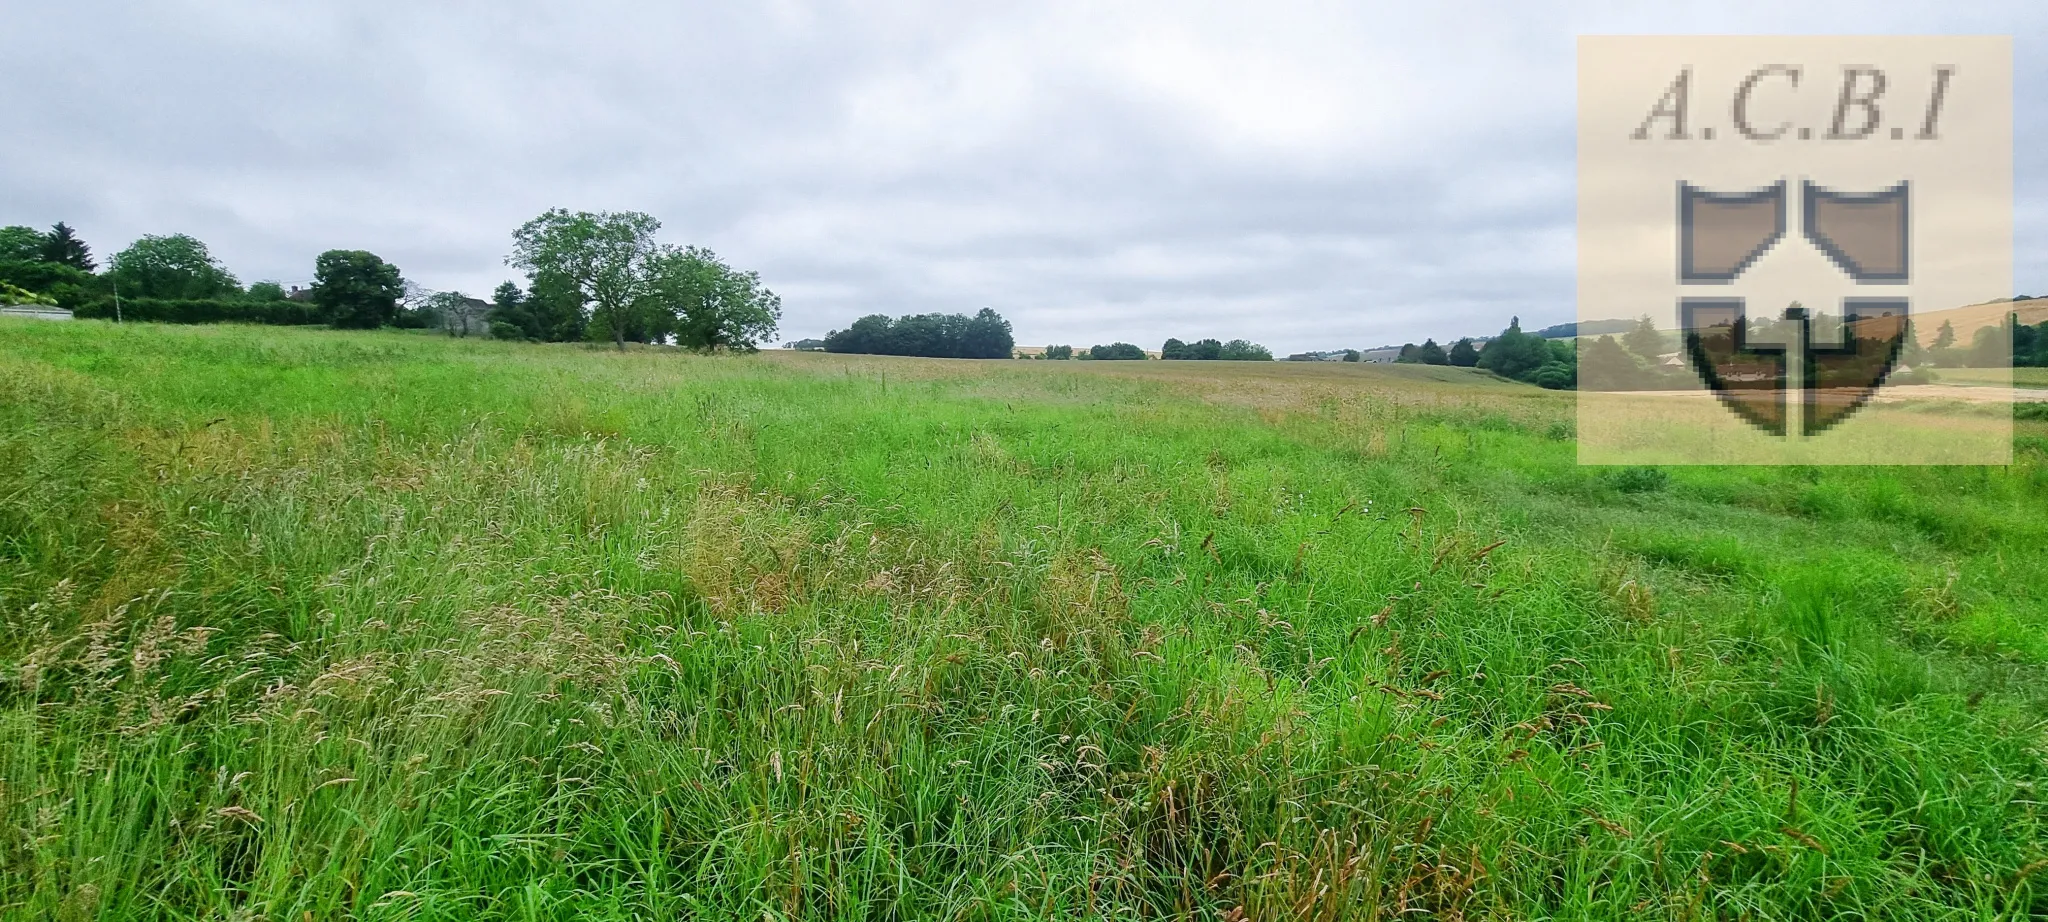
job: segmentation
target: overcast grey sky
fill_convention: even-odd
[[[1990,33],[2016,36],[2017,289],[2048,294],[2047,3],[1402,3],[749,3],[103,2],[9,3],[0,72],[0,224],[72,223],[103,258],[143,233],[193,233],[245,281],[307,282],[316,253],[335,247],[376,251],[426,287],[484,294],[514,273],[503,265],[513,227],[548,208],[648,211],[664,222],[665,240],[710,246],[784,295],[783,339],[820,335],[863,314],[997,309],[1013,320],[1020,344],[1247,336],[1283,352],[1493,333],[1514,313],[1533,326],[1572,319],[1574,36],[1581,33]]]

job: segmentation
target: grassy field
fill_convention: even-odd
[[[1303,918],[2014,919],[2048,915],[2048,423],[2021,421],[2017,463],[2001,469],[1600,469],[1575,466],[1570,397],[1444,368],[1194,363],[951,362],[792,354],[708,358],[305,330],[0,321],[0,917],[11,919],[704,919]]]

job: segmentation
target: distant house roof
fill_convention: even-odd
[[[53,320],[72,320],[74,316],[71,310],[40,305],[0,305],[0,316]]]
[[[490,336],[488,316],[492,303],[477,298],[464,296],[458,299],[462,308],[461,312],[451,311],[443,311],[440,320],[442,327],[466,335],[473,333],[483,336]]]

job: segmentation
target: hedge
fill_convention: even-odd
[[[325,323],[317,306],[310,303],[287,301],[123,299],[120,303],[120,319],[130,321],[190,324],[230,322],[275,325],[312,325]],[[112,299],[100,299],[76,309],[75,316],[82,319],[113,319],[117,316]]]

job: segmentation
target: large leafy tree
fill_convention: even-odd
[[[44,236],[32,228],[24,226],[0,227],[0,261],[20,262],[40,260],[44,241]]]
[[[1448,356],[1442,348],[1433,338],[1429,338],[1416,350],[1416,360],[1423,364],[1434,365],[1449,365]]]
[[[649,295],[655,302],[642,313],[666,318],[679,346],[700,350],[756,351],[760,342],[774,335],[780,318],[781,298],[762,284],[757,272],[736,270],[719,259],[711,250],[698,247],[663,250],[654,261],[654,276]]]
[[[579,289],[567,280],[547,275],[536,277],[526,294],[525,308],[532,313],[542,332],[542,339],[559,342],[572,342],[585,340],[588,321],[585,301]]]
[[[1467,337],[1456,342],[1448,352],[1447,358],[1450,365],[1458,367],[1473,367],[1477,365],[1479,354],[1478,350],[1474,347],[1471,339]]]
[[[242,291],[235,277],[216,261],[202,242],[184,233],[166,236],[148,235],[136,241],[114,257],[110,271],[122,295],[149,298],[202,300],[236,296]]]
[[[557,207],[521,226],[514,234],[514,250],[507,263],[530,272],[537,284],[543,277],[571,286],[590,308],[590,319],[622,350],[630,332],[647,329],[654,318],[647,315],[662,302],[651,294],[668,252],[653,239],[661,224],[654,217],[638,212],[571,212]]]
[[[408,291],[399,269],[374,254],[360,250],[329,250],[316,259],[315,280],[312,297],[329,324],[336,328],[373,329],[397,320],[399,300]]]
[[[1014,354],[1014,338],[1011,323],[991,308],[982,308],[966,325],[962,335],[962,357],[973,358],[1011,358]]]
[[[42,261],[66,265],[87,272],[94,271],[97,267],[88,247],[66,223],[59,221],[42,239],[38,255]]]

